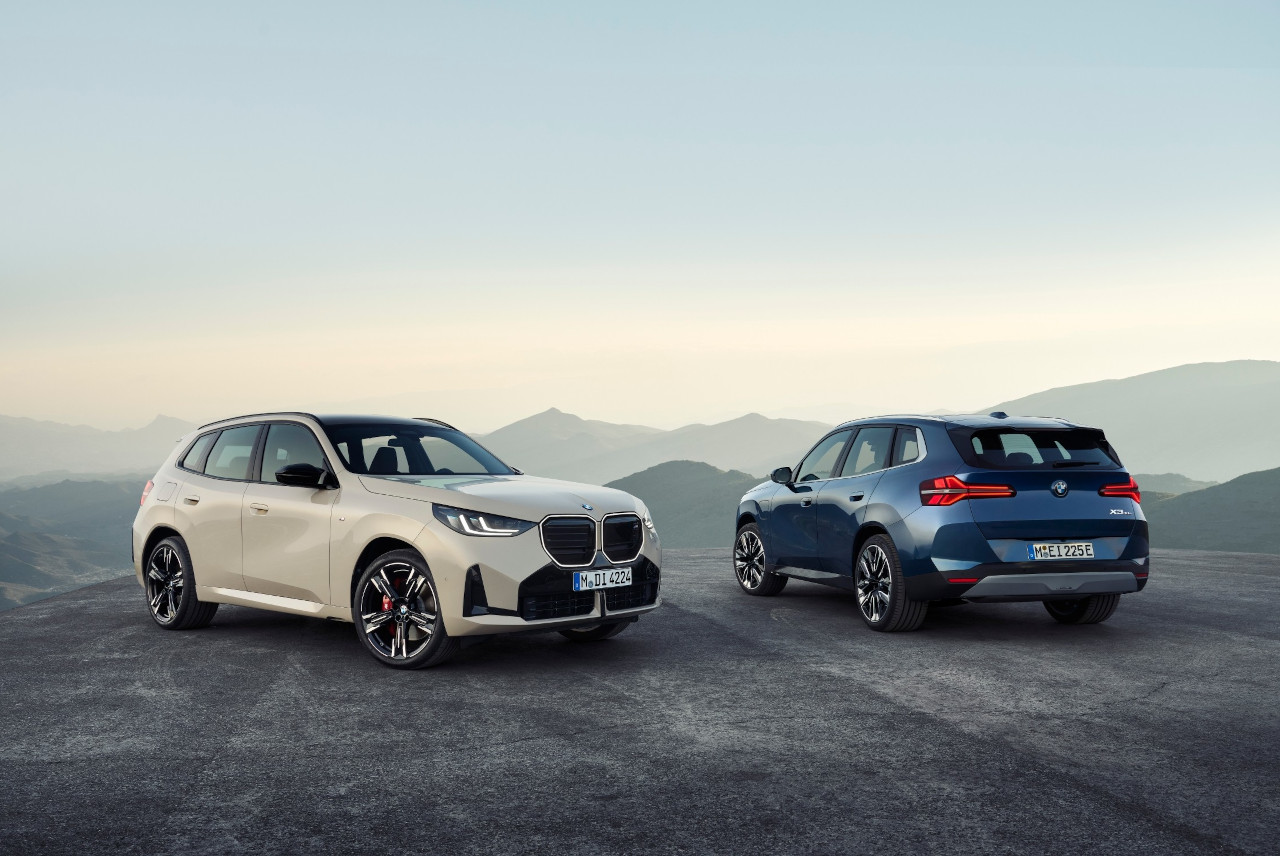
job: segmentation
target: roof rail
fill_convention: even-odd
[[[432,417],[414,417],[415,420],[434,423],[451,430],[459,430],[454,426],[442,420]]]
[[[311,413],[298,411],[272,411],[274,412],[255,413],[225,418],[199,426],[199,430],[224,423],[249,418],[288,415],[302,416],[310,418],[318,422],[320,421],[318,417]]]

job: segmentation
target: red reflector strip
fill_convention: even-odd
[[[951,578],[948,582],[955,584],[973,584],[979,582],[978,578]]]
[[[1143,579],[1148,578],[1149,572],[1147,573],[1135,573],[1135,577],[1139,579]]]

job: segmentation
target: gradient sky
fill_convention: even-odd
[[[483,431],[553,405],[592,418],[670,426],[758,412],[836,420],[874,412],[978,407],[1041,389],[1199,361],[1280,356],[1280,4],[1272,2],[1016,2],[992,3],[218,3],[3,4],[0,33],[0,413],[124,428],[161,412],[194,420],[278,407],[353,408],[439,417]]]

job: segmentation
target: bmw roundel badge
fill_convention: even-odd
[[[586,510],[590,511],[594,510],[592,505],[585,503],[583,503],[581,507]]]
[[[1059,480],[1052,483],[1051,487],[1051,491],[1055,496],[1060,498],[1065,497],[1068,493],[1068,486],[1066,482],[1062,480]]]

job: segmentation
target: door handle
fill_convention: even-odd
[[[200,501],[200,497],[197,495],[191,495],[184,497],[184,502],[189,505],[197,505]]]
[[[806,499],[801,501],[801,506],[806,508],[812,506],[814,500]]]
[[[258,503],[250,503],[249,507],[252,512],[259,514],[266,514],[270,508],[266,504]]]
[[[850,501],[856,502],[860,501],[864,499],[865,493],[860,492],[852,495],[849,497]]]

